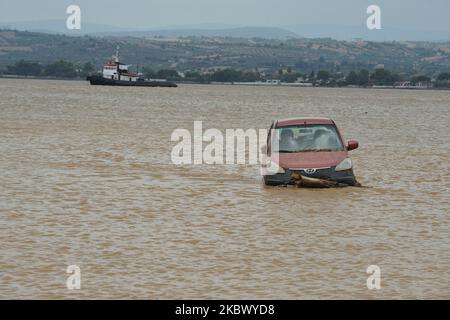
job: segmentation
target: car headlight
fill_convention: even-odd
[[[345,158],[340,164],[336,166],[335,171],[340,171],[349,170],[353,168],[353,164],[351,159],[349,158]]]
[[[280,173],[285,173],[285,170],[281,167],[275,162],[269,160],[266,164],[261,165],[262,176],[263,175],[274,175]]]

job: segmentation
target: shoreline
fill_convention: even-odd
[[[239,86],[246,87],[244,86],[255,87],[283,87],[298,88],[302,89],[307,88],[318,88],[341,89],[366,89],[377,90],[386,89],[390,90],[427,91],[446,91],[450,90],[450,88],[429,87],[427,88],[401,87],[387,86],[332,86],[310,86],[300,85],[293,83],[265,84],[267,83],[256,83],[248,82],[250,83],[240,82],[237,83],[233,82],[218,82],[204,83],[188,81],[172,81],[177,84],[186,85],[211,85],[234,86]],[[15,75],[0,75],[0,79],[11,79],[38,80],[67,81],[80,81],[87,82],[87,80],[82,78],[68,78],[46,77],[25,76]]]

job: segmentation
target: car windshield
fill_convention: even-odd
[[[321,124],[319,125],[300,125],[280,127],[275,130],[275,136],[279,142],[279,153],[285,153],[311,152],[328,151],[343,151],[344,149],[343,144],[335,126],[331,124]]]

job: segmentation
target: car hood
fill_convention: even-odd
[[[289,153],[279,153],[279,165],[284,168],[314,168],[316,169],[321,168],[332,167],[336,166],[346,158],[348,157],[348,151],[336,151],[332,152],[311,152]]]

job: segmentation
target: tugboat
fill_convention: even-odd
[[[119,55],[119,47],[116,48],[116,53],[108,63],[103,66],[103,71],[102,75],[91,75],[87,77],[87,81],[90,81],[91,86],[92,85],[125,86],[154,87],[177,87],[176,83],[164,80],[146,80],[138,76],[139,75],[128,70],[129,65],[124,64],[120,62]]]

